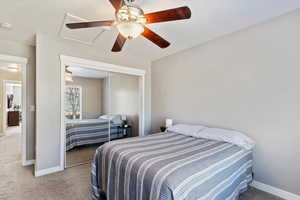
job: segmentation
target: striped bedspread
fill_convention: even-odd
[[[73,120],[66,123],[66,151],[70,150],[75,147],[78,146],[90,144],[94,144],[101,143],[109,141],[109,124],[107,121],[103,120]],[[119,131],[117,127],[120,125],[118,124],[111,123],[110,126],[110,139],[115,139],[123,137],[122,131]]]
[[[160,133],[152,135],[113,141],[102,146],[97,149],[92,165],[92,200],[101,200],[107,198],[107,200],[215,200],[234,200],[238,198],[239,194],[245,191],[252,180],[252,152],[244,150],[235,145],[223,142],[202,139],[198,139],[174,133]]]

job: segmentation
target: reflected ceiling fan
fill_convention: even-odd
[[[127,39],[133,39],[141,35],[149,40],[161,48],[169,47],[170,43],[157,34],[146,27],[146,24],[149,24],[165,22],[178,20],[182,20],[191,18],[191,10],[187,7],[182,7],[161,11],[145,14],[141,8],[135,4],[135,0],[109,0],[115,9],[116,10],[115,14],[116,18],[115,20],[97,21],[74,23],[65,24],[69,29],[76,29],[97,27],[106,26],[116,26],[119,32],[118,36],[112,49],[113,52],[120,52],[125,43]]]

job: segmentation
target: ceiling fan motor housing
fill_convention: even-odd
[[[126,5],[130,4],[139,5],[140,6],[142,4],[143,0],[124,0],[125,4],[128,4]]]

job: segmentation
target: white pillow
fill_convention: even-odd
[[[122,124],[123,122],[121,118],[121,115],[116,115],[112,118],[112,122],[115,124]]]
[[[122,118],[121,120],[121,115],[103,115],[99,117],[99,119],[110,120],[111,120],[112,123],[117,124],[122,124],[123,122]]]
[[[111,119],[115,116],[111,115],[102,115],[98,118],[100,119],[109,120],[113,120]]]
[[[173,132],[189,136],[191,136],[195,137],[196,134],[200,131],[207,128],[207,127],[201,125],[197,125],[181,124],[177,124],[173,126],[172,126],[167,129],[168,132]]]
[[[198,132],[196,135],[197,138],[202,138],[226,142],[231,143],[246,149],[249,150],[253,149],[255,145],[255,142],[250,138],[240,132],[232,130],[229,130],[217,128],[208,128]]]

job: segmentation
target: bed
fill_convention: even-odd
[[[122,138],[124,133],[117,128],[122,124],[111,122],[109,125],[108,120],[100,119],[86,119],[84,120],[67,120],[66,123],[66,151],[68,151],[78,146],[93,144],[103,143],[109,141],[109,139],[113,139]],[[110,130],[110,137],[109,134],[109,128]]]
[[[92,184],[92,200],[99,200],[105,199],[110,200],[203,200],[234,200],[238,198],[239,194],[247,190],[248,186],[252,180],[252,150],[247,150],[237,145],[221,141],[197,138],[172,132],[166,132],[146,136],[113,141],[98,148],[93,159],[91,172]]]

